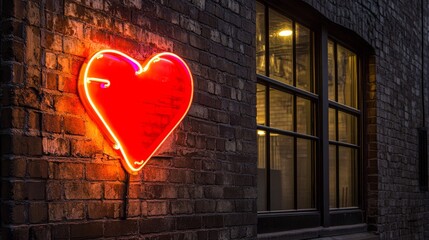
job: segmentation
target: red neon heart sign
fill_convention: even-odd
[[[154,56],[142,65],[138,62],[124,53],[114,50],[101,50],[86,60],[81,69],[78,87],[80,97],[87,111],[106,137],[121,156],[123,165],[128,172],[134,173],[140,170],[182,120],[189,109],[193,98],[193,82],[191,73],[185,62],[175,54],[169,53],[161,53]]]

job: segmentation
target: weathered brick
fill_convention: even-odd
[[[177,228],[178,230],[189,229],[193,229],[200,228],[202,223],[202,220],[200,216],[182,216],[178,222],[177,220]]]
[[[33,177],[34,178],[38,178],[47,179],[48,177],[48,165],[47,161],[43,160],[31,160],[33,161],[28,161],[27,166],[27,173],[28,175]]]
[[[46,195],[45,193],[46,191],[46,182],[44,181],[36,182],[27,182],[26,184],[27,196],[28,200],[44,200]]]
[[[114,218],[118,218],[123,215],[122,214],[122,205],[119,203],[114,202],[98,201],[92,201],[94,202],[90,202],[87,204],[88,214],[89,219],[98,219],[107,218],[111,219]]]
[[[51,235],[53,239],[69,239],[70,237],[70,229],[68,224],[58,224],[56,225],[52,225],[51,230]]]
[[[46,203],[31,203],[29,206],[29,222],[32,223],[43,223],[47,221],[48,217],[48,208]]]
[[[73,117],[66,116],[65,118],[64,116],[64,130],[66,134],[81,135],[85,135],[85,124],[83,118]]]
[[[65,194],[65,198],[68,199],[101,199],[102,195],[102,183],[94,182],[66,182],[64,185]]]
[[[70,143],[69,139],[59,138],[43,138],[43,153],[45,154],[57,156],[69,156],[70,154]]]
[[[70,227],[70,235],[72,239],[86,239],[102,237],[103,235],[103,223],[101,222],[86,222],[88,223],[71,224]]]
[[[62,118],[60,115],[50,114],[43,114],[42,117],[42,130],[45,131],[55,133],[60,133],[62,129]]]
[[[98,164],[87,164],[86,167],[86,179],[91,180],[119,180],[120,176],[118,171],[122,171],[118,165],[106,164],[100,164],[96,163]]]
[[[46,191],[47,193],[46,200],[60,200],[63,194],[63,186],[62,182],[58,181],[47,181],[46,186]]]
[[[170,205],[171,207],[171,214],[190,214],[194,212],[194,201],[190,200],[177,200],[175,201],[171,201]]]
[[[108,237],[115,236],[123,236],[134,235],[138,234],[138,220],[123,220],[119,221],[111,221],[106,223],[105,226],[105,231],[104,235]]]
[[[166,201],[147,201],[147,212],[148,216],[154,216],[167,215],[169,211],[168,208],[168,202]]]
[[[140,232],[141,234],[154,233],[162,232],[171,231],[175,229],[175,221],[173,218],[167,217],[164,217],[160,218],[153,218],[143,219],[139,221],[139,226]]]
[[[122,199],[124,195],[125,191],[125,184],[121,183],[116,183],[106,182],[104,185],[104,198],[107,199]]]

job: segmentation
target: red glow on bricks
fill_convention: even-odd
[[[193,96],[193,82],[191,73],[185,62],[175,54],[169,53],[160,53],[151,58],[142,65],[138,62],[124,53],[114,50],[101,50],[86,60],[81,69],[78,87],[80,97],[87,111],[117,152],[121,155],[123,165],[128,172],[135,173],[143,168],[144,166],[165,140],[183,119],[190,107]]]

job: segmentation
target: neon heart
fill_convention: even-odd
[[[121,157],[123,165],[128,172],[135,173],[143,168],[143,167],[166,139],[183,119],[190,107],[193,96],[193,81],[191,73],[185,62],[175,54],[169,53],[161,53],[154,56],[142,65],[131,57],[119,51],[107,49],[99,51],[85,61],[80,72],[78,87],[80,97],[88,113]]]

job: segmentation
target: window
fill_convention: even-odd
[[[256,3],[256,26],[257,120],[258,158],[258,199],[257,206],[259,215],[258,232],[276,231],[315,226],[325,226],[358,223],[363,220],[362,199],[362,131],[361,66],[364,58],[352,49],[353,44],[346,44],[319,24],[313,27],[283,13],[280,9],[261,2]]]
[[[313,68],[313,33],[307,28],[285,17],[272,9],[268,9],[268,44],[265,44],[265,7],[261,4],[257,4],[257,72],[261,75],[257,88],[257,123],[259,127],[258,134],[259,153],[258,168],[260,183],[259,189],[267,189],[259,194],[258,209],[262,211],[309,209],[315,209],[315,149],[317,140],[314,123],[316,119],[315,106],[317,95],[313,93],[315,90]]]

